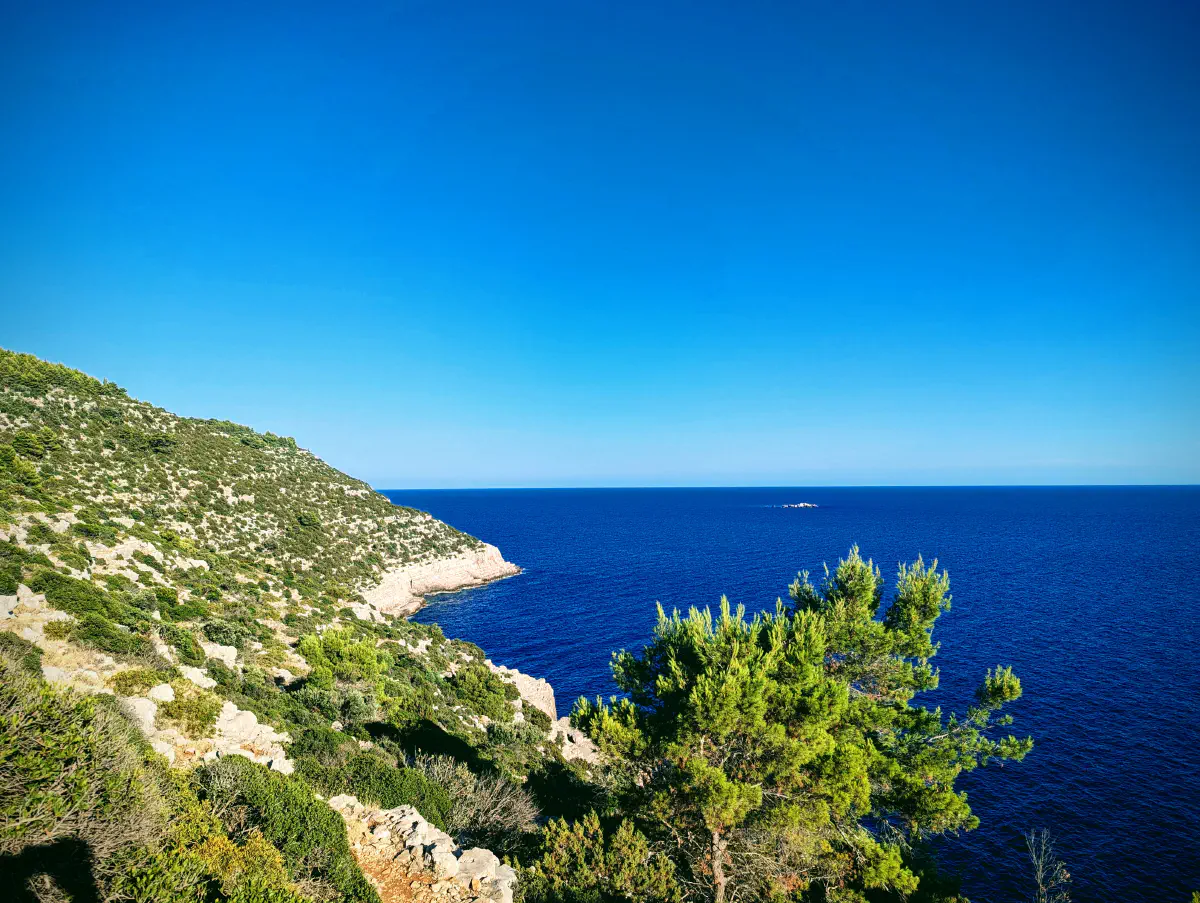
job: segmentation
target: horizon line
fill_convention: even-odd
[[[769,485],[765,484],[721,485],[648,485],[515,486],[407,487],[371,487],[377,492],[519,491],[639,490],[663,490],[792,489],[826,490],[831,489],[1064,489],[1068,488],[1091,489],[1134,489],[1138,488],[1189,489],[1200,488],[1200,483],[1119,483],[998,484],[855,484]]]

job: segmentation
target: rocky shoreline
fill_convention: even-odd
[[[452,592],[481,585],[518,574],[522,569],[504,559],[497,546],[482,542],[480,547],[431,561],[400,566],[385,572],[378,584],[360,591],[367,605],[354,608],[360,617],[374,618],[380,615],[395,617],[407,617],[426,605],[426,596],[437,593]]]

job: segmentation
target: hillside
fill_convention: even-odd
[[[49,874],[59,867],[55,844],[84,838],[98,862],[90,876],[111,899],[375,900],[355,860],[374,861],[347,846],[346,826],[320,797],[356,794],[342,814],[352,830],[358,818],[399,818],[379,810],[416,806],[408,824],[443,839],[441,872],[469,860],[473,877],[439,889],[437,899],[511,899],[514,878],[488,850],[473,852],[457,842],[512,843],[534,828],[536,775],[591,754],[569,740],[548,684],[488,662],[479,648],[393,616],[411,610],[425,590],[457,588],[517,572],[494,548],[419,511],[397,506],[285,438],[231,423],[178,417],[75,370],[0,349],[0,839],[0,866],[50,856]],[[432,858],[417,856],[403,866],[404,888],[436,884]],[[153,890],[130,888],[119,875],[135,874],[124,856],[135,858]],[[254,795],[291,800],[292,811],[257,811]],[[270,876],[229,864],[239,857],[274,863]],[[205,826],[181,838],[169,826],[191,818]],[[183,782],[165,777],[168,764],[188,775]],[[46,749],[65,749],[68,760],[46,759]],[[174,872],[183,856],[190,879]]]
[[[235,569],[247,566],[290,578],[299,585],[346,595],[377,583],[389,569],[483,550],[483,544],[422,512],[393,505],[365,484],[330,467],[292,440],[225,421],[183,418],[131,397],[116,385],[28,356],[0,350],[0,441],[14,450],[5,461],[7,478],[0,504],[9,515],[34,506],[49,514],[72,513],[79,522],[71,531],[84,540],[132,535],[163,550]]]

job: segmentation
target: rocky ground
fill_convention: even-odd
[[[426,903],[512,903],[517,873],[509,866],[501,863],[493,853],[483,848],[462,849],[444,832],[429,823],[411,805],[384,810],[362,804],[352,795],[340,795],[329,800],[330,806],[341,814],[346,824],[351,848],[362,869],[376,887],[385,903]]]

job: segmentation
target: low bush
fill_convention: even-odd
[[[84,696],[48,684],[28,670],[26,663],[6,650],[0,652],[0,854],[18,854],[24,847],[77,836],[86,843],[95,859],[102,859],[122,849],[147,843],[160,831],[164,817],[162,776],[148,765],[133,725],[103,702],[105,697]]]
[[[187,681],[180,680],[171,684],[176,696],[173,701],[158,703],[158,720],[176,728],[187,736],[195,738],[204,736],[211,732],[222,708],[223,702],[218,696]]]
[[[53,621],[46,624],[44,628],[44,635],[47,639],[58,640],[66,640],[70,638],[75,624],[71,621]]]
[[[101,615],[89,613],[82,615],[71,629],[69,635],[70,639],[76,643],[121,657],[140,657],[153,655],[153,646],[148,638],[124,628]]]
[[[517,698],[517,692],[514,686],[500,679],[485,666],[480,664],[473,664],[458,670],[447,682],[455,696],[472,711],[496,721],[509,722],[513,720],[513,710],[509,700]]]
[[[540,857],[532,868],[522,870],[520,880],[525,903],[676,903],[681,897],[672,862],[661,853],[651,852],[648,841],[627,821],[622,821],[614,832],[606,834],[594,812],[573,824],[562,820],[551,821],[542,831]]]
[[[27,673],[40,676],[43,650],[34,643],[12,633],[6,632],[0,632],[0,656],[7,656],[9,661],[16,664]]]
[[[226,621],[210,621],[203,625],[202,630],[206,638],[213,643],[240,648],[245,644],[250,635],[248,631],[240,625]]]
[[[526,721],[544,735],[548,735],[552,727],[552,722],[549,715],[536,706],[529,704],[524,704],[522,708],[522,712]]]
[[[110,601],[106,592],[88,581],[80,580],[52,571],[41,571],[30,581],[30,588],[37,593],[44,593],[49,604],[53,607],[77,616],[88,614],[97,614],[106,615],[110,607]]]
[[[350,851],[344,824],[340,816],[319,799],[302,779],[279,774],[239,756],[231,756],[200,768],[196,775],[201,797],[209,802],[231,831],[257,829],[266,841],[279,851],[291,877],[302,886],[307,882],[320,882],[332,888],[346,903],[379,903],[379,897],[360,870]]]
[[[165,642],[174,647],[181,663],[197,667],[204,665],[206,657],[201,646],[193,634],[185,628],[170,624],[164,624],[160,626],[160,633]]]
[[[443,830],[447,829],[451,800],[445,789],[431,781],[418,770],[393,766],[375,755],[359,754],[351,758],[342,770],[344,792],[352,793],[362,801],[377,804],[384,808],[392,808],[402,805],[413,805],[430,822]]]
[[[119,696],[130,696],[143,694],[152,687],[164,683],[169,683],[178,676],[174,670],[142,668],[133,668],[118,672],[110,677],[107,681],[108,686]]]
[[[414,758],[412,768],[446,791],[451,803],[447,816],[446,830],[454,834],[463,846],[483,845],[504,852],[506,847],[516,842],[521,834],[534,830],[540,813],[532,796],[524,787],[497,774],[476,774],[466,765],[449,756],[435,756],[419,754]]]

